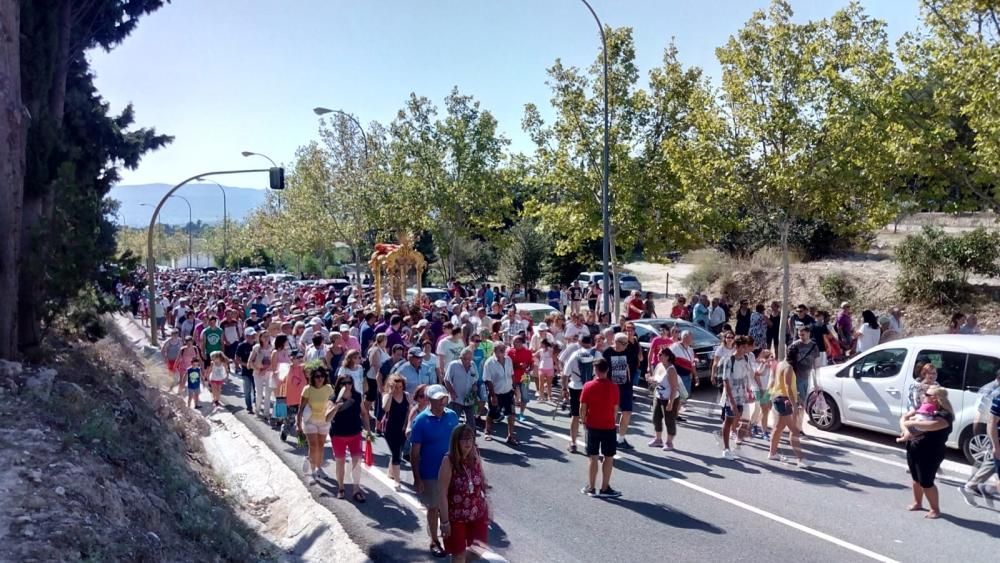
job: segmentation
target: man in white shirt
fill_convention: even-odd
[[[709,327],[712,332],[716,334],[720,333],[726,321],[726,314],[724,309],[720,304],[719,298],[712,299],[712,300],[709,312]]]
[[[439,373],[443,377],[447,372],[447,368],[450,363],[459,359],[462,351],[465,347],[462,337],[462,329],[456,326],[451,329],[450,337],[441,339],[436,348],[436,353],[439,363]]]
[[[500,340],[494,343],[493,355],[484,362],[483,371],[483,379],[487,388],[490,412],[486,419],[485,438],[488,441],[492,440],[492,428],[494,420],[506,415],[508,432],[506,442],[516,442],[513,382],[513,367],[512,360],[506,355],[506,344]]]
[[[508,311],[507,315],[503,320],[501,324],[501,329],[505,342],[509,343],[521,332],[526,330],[526,324],[518,318],[515,308],[511,307]]]
[[[578,346],[565,363],[565,376],[568,381],[563,387],[563,400],[569,399],[571,420],[570,427],[570,444],[567,450],[571,453],[577,453],[576,442],[579,428],[580,406],[580,398],[584,384],[593,377],[593,361],[600,356],[593,349],[593,337],[588,333],[579,338],[579,343],[570,346]]]
[[[583,323],[581,314],[576,313],[572,313],[570,317],[570,322],[565,329],[565,336],[567,340],[571,339],[574,336],[581,337],[584,335],[589,334],[589,328]]]

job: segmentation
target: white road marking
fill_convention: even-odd
[[[851,436],[824,431],[814,427],[809,427],[809,436],[825,438],[826,440],[844,443],[851,443],[864,446],[874,447],[900,454],[906,451],[902,448],[878,443]],[[814,445],[836,449],[856,456],[888,465],[908,469],[907,463],[896,460],[888,459],[874,454],[858,451],[845,446],[813,441]],[[958,477],[968,474],[973,468],[950,460],[943,460],[942,468]],[[696,400],[688,400],[688,404],[711,406],[716,404],[711,402]]]
[[[418,498],[408,491],[404,490],[400,491],[395,491],[395,481],[388,477],[386,473],[376,466],[369,467],[362,464],[363,469],[388,488],[391,493],[400,497],[420,514],[426,515],[426,510]],[[475,544],[468,549],[481,559],[493,563],[507,563],[506,559],[500,555],[484,546],[479,544]]]
[[[637,459],[624,456],[623,452],[619,451],[615,459],[668,481],[674,483],[750,512],[805,533],[843,548],[883,563],[899,563],[898,561],[870,550],[788,519],[778,515],[679,478],[670,476],[656,468]],[[571,442],[570,436],[554,432],[541,428],[534,424],[527,421],[523,423],[547,434],[558,437],[566,441]],[[577,444],[585,446],[585,442],[578,437]]]

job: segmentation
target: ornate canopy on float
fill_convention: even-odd
[[[406,302],[407,274],[412,271],[416,279],[416,302],[420,301],[422,294],[422,275],[426,265],[426,259],[413,247],[412,238],[407,235],[399,235],[400,244],[380,243],[375,245],[369,264],[374,276],[375,296],[375,311],[377,315],[381,315],[382,309],[382,288],[384,280],[388,281],[390,298],[396,303]]]

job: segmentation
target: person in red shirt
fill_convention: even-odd
[[[640,293],[634,290],[626,300],[624,304],[626,309],[624,315],[627,320],[635,320],[640,319],[644,311],[643,302]]]
[[[527,382],[523,380],[526,375],[529,375],[533,367],[534,357],[532,353],[525,345],[525,337],[518,335],[513,340],[513,347],[507,352],[513,364],[513,386],[515,394],[515,398],[518,404],[519,410],[518,421],[524,421],[524,414],[528,398],[528,387]]]
[[[580,399],[580,420],[586,428],[586,452],[589,458],[588,482],[581,492],[592,497],[619,497],[622,493],[610,487],[610,479],[613,468],[613,460],[617,450],[617,428],[616,417],[619,400],[619,390],[617,385],[609,379],[610,365],[607,360],[600,358],[593,362],[594,379],[584,384]],[[602,486],[600,490],[595,489],[598,461],[598,455],[603,455],[602,470]]]
[[[670,315],[672,318],[688,320],[688,310],[686,306],[686,300],[684,296],[678,294],[674,302]]]

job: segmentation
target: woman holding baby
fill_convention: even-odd
[[[954,419],[954,411],[948,399],[947,389],[937,385],[931,385],[923,389],[922,406],[917,409],[911,409],[902,417],[900,422],[906,442],[906,455],[912,482],[913,503],[907,507],[909,511],[923,511],[923,498],[927,498],[929,509],[924,518],[935,519],[940,516],[939,494],[934,482],[936,474],[946,454],[946,442],[951,432]]]

